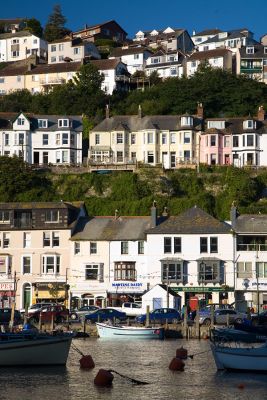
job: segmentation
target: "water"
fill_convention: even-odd
[[[208,341],[182,340],[148,341],[150,340],[129,341],[124,339],[120,340],[96,339],[75,339],[74,343],[84,354],[91,354],[97,366],[92,371],[80,370],[79,365],[80,355],[72,349],[70,353],[66,368],[62,367],[14,369],[0,369],[0,386],[1,400],[51,400],[55,399],[70,400],[106,400],[155,400],[174,399],[185,400],[243,399],[267,399],[267,375],[260,374],[217,372],[209,347]],[[93,380],[100,368],[113,369],[127,376],[143,381],[151,382],[149,385],[133,385],[127,380],[115,375],[112,387],[108,388],[99,388],[94,386]],[[203,353],[185,361],[185,372],[172,372],[168,368],[170,362],[181,345],[187,348],[190,354]],[[243,390],[237,387],[243,385]]]

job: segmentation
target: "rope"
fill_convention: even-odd
[[[118,375],[123,378],[127,379],[133,383],[134,384],[141,385],[145,385],[150,383],[148,382],[146,382],[135,379],[122,374],[112,369],[111,369],[107,371],[115,373]]]
[[[71,345],[74,350],[79,354],[83,356],[85,356],[83,352],[75,345],[74,344],[73,342]]]
[[[200,352],[190,355],[187,356],[191,359],[195,358],[194,357],[194,356],[199,355],[210,352],[212,350],[210,349],[208,350],[207,350]]]

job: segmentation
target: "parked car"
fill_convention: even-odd
[[[161,309],[156,309],[151,312],[150,311],[149,317],[151,322],[158,323],[165,323],[166,321],[169,323],[176,323],[181,320],[181,316],[179,312],[175,309],[171,308],[159,308]],[[142,315],[136,317],[136,321],[144,324],[146,321],[146,314],[142,314]]]
[[[0,311],[0,325],[8,325],[11,319],[11,308],[1,308]],[[18,325],[22,323],[23,322],[21,313],[17,310],[15,310],[14,313],[14,325]]]
[[[99,306],[89,305],[87,306],[80,307],[78,310],[72,310],[70,313],[70,318],[73,320],[75,320],[85,316],[85,315],[93,312],[99,309]]]
[[[32,304],[28,309],[28,316],[30,316],[30,315],[38,310],[41,310],[41,308],[46,306],[57,305],[57,303],[53,302],[42,302],[44,303],[40,303]],[[22,315],[23,314],[25,313],[25,309],[21,309],[20,311]]]
[[[267,310],[264,311],[258,314],[254,313],[251,316],[251,324],[254,325],[266,325],[267,327]]]
[[[246,314],[245,313],[241,313],[233,309],[229,308],[222,308],[220,309],[216,309],[214,312],[214,324],[222,324],[226,325],[227,324],[228,314],[229,316],[229,322],[230,324],[237,323],[241,323],[246,316]],[[210,308],[205,310],[201,310],[199,313],[199,323],[203,325],[209,326],[211,323],[211,312]]]
[[[108,320],[117,320],[122,321],[127,319],[126,313],[110,308],[102,308],[104,309],[99,309],[91,313],[84,316],[86,323],[90,323],[101,322]]]
[[[50,322],[53,316],[53,318],[56,323],[60,323],[66,321],[69,315],[69,312],[67,308],[63,305],[47,305],[49,306],[45,306],[40,309],[35,310],[35,312],[31,313],[29,317],[29,321],[32,322],[39,322],[39,321],[41,317],[41,321],[46,322]]]

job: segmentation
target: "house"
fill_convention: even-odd
[[[194,30],[191,38],[195,46],[197,46],[202,43],[214,37],[218,34],[222,32],[220,29],[214,28],[216,29],[206,29],[202,31],[196,33]]]
[[[149,266],[149,272],[153,286],[158,283],[165,284],[173,291],[181,294],[181,305],[188,304],[190,296],[197,296],[199,300],[204,300],[208,302],[218,303],[224,300],[230,303],[234,301],[234,282],[233,239],[231,225],[215,218],[196,206],[188,209],[176,216],[170,216],[161,220],[157,216],[157,210],[154,205],[154,225],[146,231],[147,239],[147,262]]]
[[[56,63],[73,62],[80,62],[84,59],[100,59],[101,57],[98,50],[94,44],[94,43],[84,40],[78,37],[74,38],[68,37],[48,43],[48,64]]]
[[[197,71],[199,66],[206,63],[210,66],[214,68],[219,68],[228,71],[232,71],[232,54],[230,50],[225,49],[217,49],[205,51],[197,51],[192,54],[186,58],[185,62],[186,66],[186,76],[191,76]]]
[[[150,55],[147,60],[145,70],[148,76],[155,72],[163,79],[171,77],[182,77],[184,73],[184,65],[183,65],[185,58],[184,54],[181,52],[176,50],[174,51],[171,50],[169,51],[160,50]]]
[[[158,308],[164,308],[168,307],[177,309],[181,310],[181,297],[178,293],[174,291],[168,286],[164,284],[156,284],[142,296],[142,307],[145,311],[148,306],[150,311],[154,310]]]
[[[82,132],[83,128],[81,116],[44,115],[28,114],[21,113],[17,114],[13,113],[0,113],[0,154],[8,156],[16,155],[22,157],[27,163],[39,165],[58,164],[82,164]]]
[[[121,26],[114,20],[110,20],[103,23],[93,25],[89,26],[85,25],[84,29],[73,32],[73,38],[78,37],[89,40],[89,41],[94,42],[99,39],[108,39],[112,40],[116,42],[122,43],[126,40],[127,34]]]
[[[162,48],[167,51],[175,51],[180,50],[184,54],[190,54],[194,48],[194,44],[188,32],[184,29],[178,29],[169,27],[163,30],[158,30],[154,29],[151,31],[139,31],[137,32],[133,41],[155,49]]]
[[[90,163],[134,163],[139,162],[151,165],[155,165],[161,163],[164,168],[169,169],[188,164],[192,164],[196,165],[198,157],[198,135],[202,128],[203,108],[199,103],[196,116],[187,114],[179,116],[175,115],[159,115],[143,116],[141,107],[139,105],[138,115],[121,115],[110,116],[108,106],[106,112],[106,118],[91,130],[89,137],[89,151],[88,158]]]
[[[70,263],[72,267],[72,271],[70,277],[70,288],[74,304],[98,304],[104,307],[106,305],[115,306],[119,305],[124,301],[140,299],[140,297],[147,289],[147,283],[149,279],[146,260],[147,255],[145,237],[145,230],[149,228],[151,220],[149,216],[140,217],[120,216],[116,210],[114,216],[101,216],[82,218],[77,225],[71,238],[71,248]]]
[[[1,307],[10,307],[12,300],[16,300],[17,308],[24,308],[33,303],[44,301],[56,301],[65,302],[68,306],[68,275],[70,267],[69,258],[69,238],[79,218],[88,214],[82,202],[69,203],[61,201],[62,202],[38,202],[0,203],[0,245],[1,249],[0,262],[0,301]]]
[[[102,90],[106,93],[111,95],[115,90],[122,91],[129,91],[130,75],[128,71],[126,63],[125,64],[117,58],[114,59],[92,60],[91,63],[96,66],[100,73],[104,75],[104,80],[102,84]]]
[[[4,33],[0,34],[0,62],[12,62],[26,59],[32,55],[36,55],[42,59],[46,60],[47,56],[47,42],[28,31],[20,31],[12,33]]]
[[[141,45],[133,46],[126,45],[119,48],[114,48],[111,53],[109,59],[116,58],[120,59],[123,63],[127,65],[127,68],[130,74],[134,74],[137,71],[144,71],[147,60],[151,55],[153,53],[146,47]]]
[[[11,32],[15,33],[13,32],[19,31],[25,28],[27,24],[26,21],[28,21],[24,18],[13,18],[9,19],[0,19],[0,27],[1,31],[6,32],[4,33]]]
[[[236,56],[236,74],[239,75],[245,75],[245,76],[256,80],[260,82],[267,83],[267,45],[259,44],[253,44],[255,45],[244,46],[238,49]]]

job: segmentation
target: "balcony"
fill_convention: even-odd
[[[21,228],[25,229],[28,228],[32,228],[33,224],[32,223],[32,219],[25,219],[15,218],[14,221],[14,227],[17,228]]]
[[[237,243],[237,251],[247,251],[245,252],[252,251],[267,251],[267,244],[249,244]]]
[[[240,73],[243,74],[253,74],[262,73],[263,71],[262,67],[242,67],[241,65],[240,69]]]
[[[45,86],[58,85],[66,83],[66,80],[63,78],[50,78],[48,79],[41,79],[40,81],[40,85]]]

